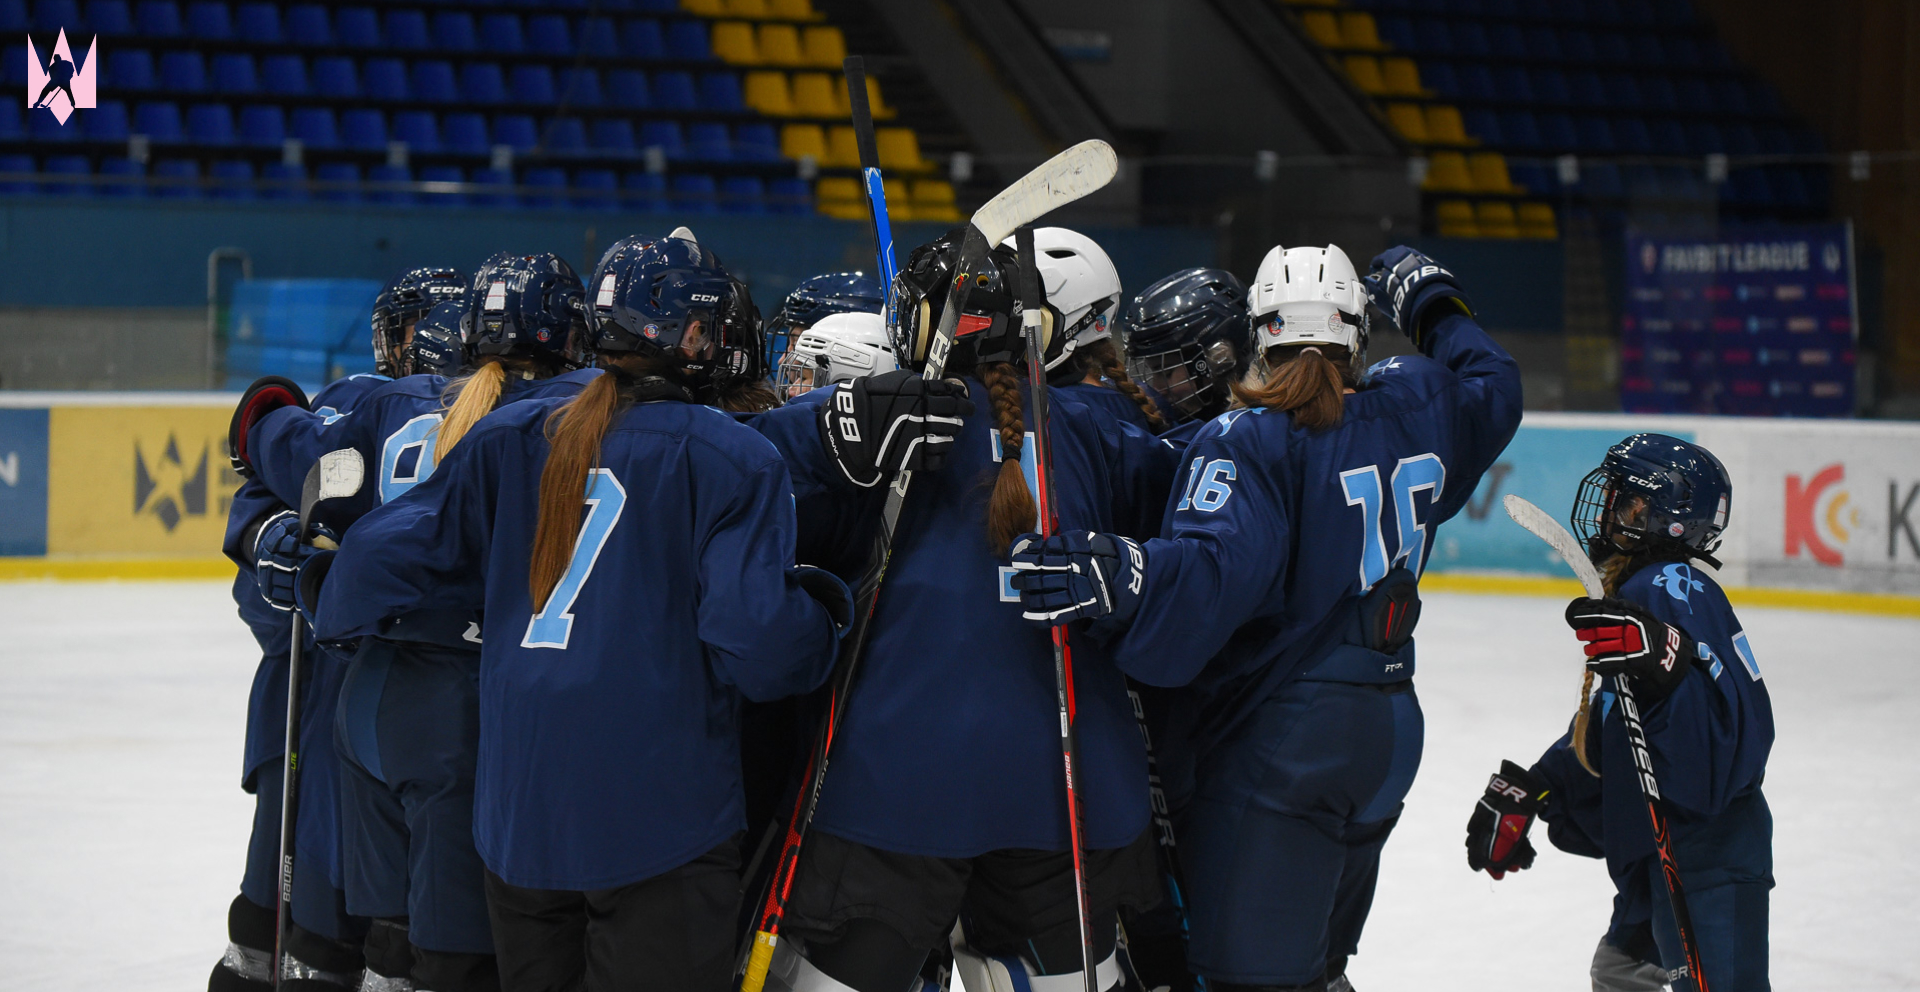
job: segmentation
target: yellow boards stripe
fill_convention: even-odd
[[[1770,588],[1724,587],[1734,607],[1780,608],[1877,615],[1920,617],[1920,597],[1864,592]],[[1422,592],[1438,592],[1542,596],[1568,599],[1585,594],[1578,583],[1571,579],[1509,575],[1429,572],[1420,579]]]
[[[234,563],[223,557],[178,559],[168,558],[136,559],[14,557],[0,557],[0,581],[89,581],[98,580],[153,581],[217,579],[231,581],[236,571]]]
[[[241,480],[232,472],[224,451],[230,411],[216,407],[135,406],[131,407],[55,407],[49,421],[47,549],[49,556],[208,558],[219,555],[231,497]]]

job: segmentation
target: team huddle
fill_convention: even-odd
[[[373,308],[376,374],[347,377],[310,396],[283,378],[257,381],[236,408],[230,449],[243,477],[226,532],[236,602],[264,651],[249,709],[244,786],[259,798],[245,873],[209,992],[692,990],[875,992],[1160,989],[1345,991],[1386,845],[1421,760],[1424,728],[1414,682],[1420,577],[1437,539],[1518,430],[1522,406],[1519,366],[1480,326],[1452,273],[1405,246],[1378,255],[1364,277],[1340,248],[1272,248],[1249,284],[1218,268],[1176,271],[1131,296],[1093,238],[1043,227],[971,264],[959,231],[914,249],[892,284],[854,272],[807,279],[763,322],[747,288],[691,230],[617,241],[584,278],[558,256],[497,254],[474,273],[418,268],[390,282]],[[1571,520],[1606,589],[1566,608],[1589,667],[1572,727],[1531,766],[1505,761],[1468,819],[1468,865],[1498,877],[1531,865],[1534,818],[1563,851],[1606,860],[1618,893],[1591,972],[1596,990],[1765,989],[1771,818],[1760,789],[1774,728],[1753,651],[1707,566],[1728,519],[1731,490],[1718,460],[1687,440],[1641,433],[1616,444],[1582,487]],[[1638,781],[1642,737],[1689,909],[1676,914]],[[1368,366],[1366,345],[1376,320],[1408,338],[1414,352]],[[970,281],[959,314],[945,313],[955,280]]]

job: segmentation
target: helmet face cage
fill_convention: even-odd
[[[1182,422],[1218,414],[1227,406],[1230,384],[1245,373],[1253,352],[1253,337],[1247,312],[1245,287],[1228,271],[1197,267],[1163,277],[1133,299],[1122,318],[1130,376],[1160,396]]]
[[[1229,338],[1215,335],[1208,340],[1189,343],[1172,350],[1145,354],[1129,353],[1127,362],[1130,376],[1160,397],[1177,414],[1177,421],[1184,422],[1211,415],[1225,408],[1230,383],[1245,366],[1245,357]]]
[[[820,274],[805,280],[789,292],[766,325],[764,340],[764,360],[776,366],[798,336],[827,316],[838,313],[861,312],[880,314],[885,310],[887,288],[862,271]]]
[[[405,272],[383,288],[376,298],[371,315],[372,347],[377,373],[384,375],[406,374],[403,351],[408,326],[415,324],[441,302],[464,300],[467,287],[466,279],[457,270],[443,267],[422,267]]]
[[[1710,556],[1720,543],[1728,515],[1730,488],[1723,466],[1707,451],[1682,440],[1658,434],[1633,435],[1611,448],[1602,463],[1582,480],[1570,516],[1571,529],[1595,560],[1640,549],[1679,546],[1696,556]]]
[[[940,321],[950,282],[960,276],[953,271],[958,257],[960,234],[956,231],[915,249],[892,286],[889,334],[895,356],[901,365],[917,371],[924,368],[929,346]],[[1018,265],[1014,249],[998,246],[976,272],[965,274],[974,282],[956,329],[955,345],[968,344],[973,348],[976,364],[1025,362],[1026,349],[1019,305],[1004,276]],[[1049,311],[1043,318],[1042,358],[1050,368],[1064,351],[1065,335],[1055,333],[1055,315]]]

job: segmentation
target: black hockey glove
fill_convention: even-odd
[[[834,626],[837,637],[843,637],[852,622],[854,607],[853,595],[844,582],[831,572],[813,566],[799,565],[794,570],[794,577],[803,590],[825,609]]]
[[[1369,274],[1361,280],[1372,304],[1420,349],[1425,350],[1428,329],[1443,316],[1456,313],[1472,315],[1467,298],[1452,274],[1429,257],[1404,245],[1380,253],[1372,260]]]
[[[1116,624],[1127,624],[1137,611],[1146,573],[1146,554],[1137,542],[1117,535],[1075,531],[1041,540],[1038,534],[1025,534],[1011,547],[1010,554],[1014,574],[1011,583],[1020,594],[1024,618],[1043,626],[1052,626],[1078,619],[1107,619]]]
[[[1503,878],[1506,872],[1523,870],[1532,866],[1536,853],[1527,836],[1531,823],[1545,808],[1548,790],[1526,770],[1509,760],[1503,760],[1500,772],[1492,776],[1469,820],[1466,843],[1469,868],[1475,871],[1485,870],[1495,879]]]
[[[296,406],[302,409],[309,409],[309,401],[300,386],[290,380],[276,376],[267,376],[259,379],[250,385],[237,405],[230,423],[228,442],[228,453],[233,470],[244,478],[251,478],[254,474],[247,448],[247,436],[253,425],[270,413],[285,406]]]
[[[928,380],[903,370],[877,376],[858,378],[835,386],[832,397],[820,407],[819,428],[825,448],[850,481],[866,489],[880,484],[904,467],[917,471],[938,469],[973,408],[965,384],[957,380]]]
[[[331,549],[322,549],[314,553],[303,562],[295,578],[296,603],[300,612],[311,626],[314,622],[323,586],[338,553]]]
[[[1600,676],[1628,675],[1635,679],[1636,694],[1643,707],[1668,696],[1685,677],[1697,655],[1696,643],[1684,630],[1662,621],[1642,607],[1616,599],[1596,600],[1580,596],[1572,601],[1566,611],[1566,619],[1584,645],[1588,668]]]
[[[305,541],[300,539],[298,514],[291,510],[284,510],[262,522],[255,540],[256,578],[263,598],[278,611],[293,612],[298,606],[297,575],[303,564],[320,549],[337,547],[337,537],[323,525],[315,525],[313,534]]]

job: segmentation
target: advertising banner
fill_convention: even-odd
[[[1724,227],[1712,238],[1627,237],[1626,294],[1621,321],[1621,405],[1628,412],[1813,417],[1844,417],[1853,415],[1856,316],[1850,227],[1841,224],[1792,227]]]
[[[46,552],[52,555],[96,556],[103,555],[187,557],[218,556],[232,495],[240,484],[224,453],[231,411],[215,407],[128,406],[124,407],[56,407],[49,412],[48,504],[46,514]]]
[[[42,555],[46,553],[46,532],[48,481],[48,411],[44,409],[0,409],[0,555]]]

